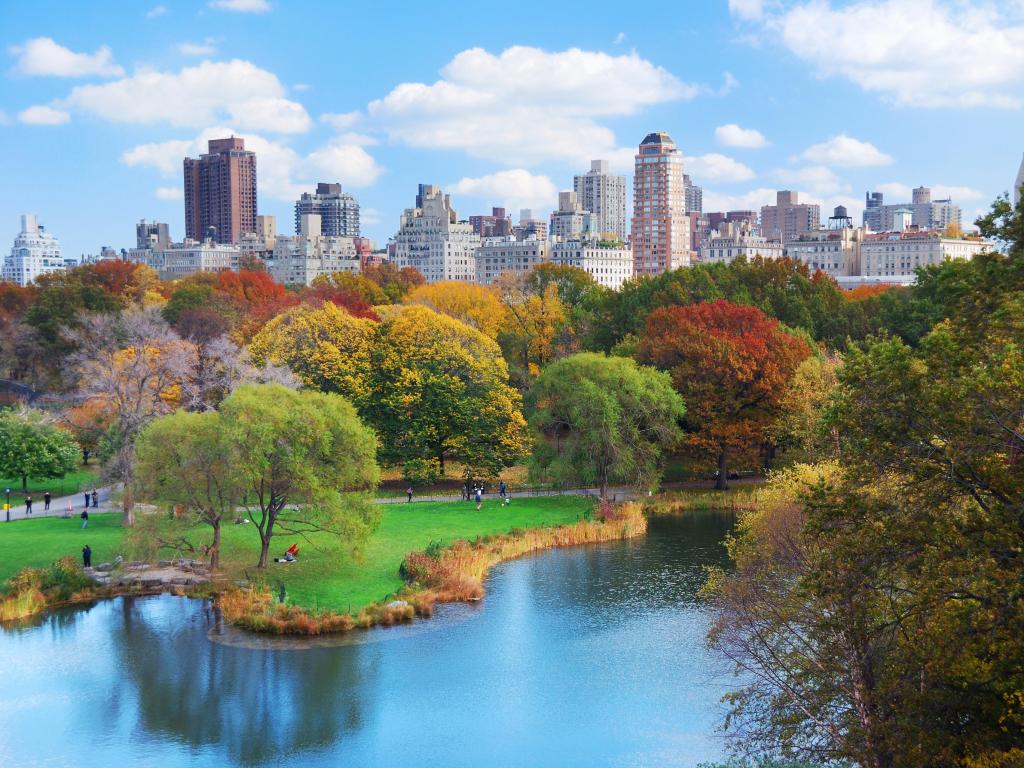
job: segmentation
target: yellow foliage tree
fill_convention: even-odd
[[[529,290],[522,278],[511,274],[505,274],[496,283],[501,301],[505,309],[503,330],[507,335],[506,345],[510,360],[515,359],[532,376],[536,376],[541,368],[555,358],[557,340],[564,331],[568,316],[567,309],[560,299],[557,283],[551,282],[539,293]]]
[[[326,302],[320,307],[299,306],[289,310],[270,321],[252,340],[249,349],[255,363],[259,365],[270,363],[286,366],[306,385],[323,391],[339,393],[359,407],[365,402],[368,386],[367,381],[376,323],[372,320],[357,318],[330,302]]]
[[[497,339],[499,333],[505,325],[505,308],[495,290],[484,286],[457,281],[444,281],[418,287],[407,296],[405,304],[420,304],[461,321],[478,330],[490,339]]]

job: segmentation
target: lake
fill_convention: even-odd
[[[723,662],[704,647],[709,614],[695,595],[704,579],[704,566],[726,562],[721,540],[735,521],[728,513],[696,513],[685,517],[653,519],[643,539],[550,551],[494,567],[480,604],[440,606],[435,617],[402,627],[354,633],[312,644],[296,640],[274,641],[224,629],[206,601],[174,597],[122,598],[52,612],[30,627],[0,630],[0,766],[110,765],[155,766],[439,766],[690,766],[722,756],[720,698],[732,681]]]

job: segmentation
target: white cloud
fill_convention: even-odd
[[[932,194],[932,199],[939,199],[950,198],[955,202],[965,200],[971,200],[983,198],[985,195],[980,191],[970,187],[965,186],[933,185],[930,187]]]
[[[616,147],[615,135],[596,119],[603,117],[634,114],[651,105],[696,97],[703,89],[683,82],[669,72],[632,53],[615,56],[576,49],[554,52],[516,45],[496,55],[476,47],[457,54],[441,71],[442,78],[434,83],[402,83],[368,106],[369,118],[394,141],[421,148],[462,150],[473,156],[513,165],[527,165],[550,159],[577,162],[611,153]]]
[[[708,211],[751,210],[759,212],[762,205],[774,204],[776,197],[776,189],[761,187],[743,193],[733,194],[725,194],[705,188],[703,192],[703,210]]]
[[[840,192],[849,192],[850,188],[848,184],[843,183],[830,168],[823,166],[810,166],[799,169],[777,169],[773,175],[781,184],[791,188],[805,189],[817,196],[833,195]]]
[[[370,207],[364,207],[360,206],[360,219],[361,225],[368,226],[374,226],[380,224],[381,220],[381,215],[378,209]]]
[[[725,71],[723,75],[723,84],[717,89],[716,94],[719,96],[725,96],[740,85],[739,81],[729,71]]]
[[[306,83],[296,83],[292,85],[292,90],[299,92],[305,92],[310,90],[311,86]]]
[[[448,190],[453,195],[459,194],[474,198],[491,205],[502,205],[511,210],[517,210],[522,208],[553,209],[557,201],[557,189],[549,177],[542,175],[536,175],[524,169],[503,170],[477,178],[465,177],[454,183],[449,185]]]
[[[33,125],[46,125],[51,126],[65,124],[70,120],[70,116],[68,112],[45,105],[37,105],[26,108],[18,114],[18,120],[24,124]]]
[[[614,45],[619,45],[623,43],[626,39],[626,32],[619,32],[614,39],[613,42]]]
[[[183,191],[180,187],[162,186],[154,189],[154,196],[163,200],[183,200]]]
[[[208,37],[201,42],[182,42],[177,45],[178,52],[186,56],[194,56],[198,57],[207,56],[211,56],[217,52],[216,42],[214,38]]]
[[[269,12],[272,8],[267,0],[210,0],[209,7],[222,10],[245,13],[255,13],[260,14]]]
[[[344,113],[325,113],[320,115],[320,121],[332,126],[338,130],[346,130],[358,123],[362,116],[360,112],[355,111]]]
[[[756,129],[743,128],[734,123],[718,126],[715,130],[715,139],[722,146],[752,149],[762,148],[768,145],[767,139]]]
[[[371,185],[384,171],[363,147],[347,144],[339,137],[304,157],[284,142],[247,131],[244,136],[246,149],[254,151],[258,157],[258,171],[257,178],[259,194],[273,199],[292,202],[304,191],[309,191],[317,181],[339,181],[346,186],[361,187]],[[233,127],[213,127],[205,130],[193,140],[176,140],[140,145],[127,150],[121,155],[121,163],[131,167],[153,168],[166,177],[173,178],[181,173],[182,161],[185,156],[196,156],[207,151],[207,140],[239,134]]]
[[[893,158],[882,152],[872,144],[856,139],[845,134],[840,134],[826,141],[809,147],[802,153],[801,157],[810,162],[826,165],[844,167],[861,167],[887,165],[893,163]]]
[[[1024,78],[1024,25],[1011,19],[1013,9],[993,3],[947,2],[940,0],[859,0],[837,8],[828,0],[809,0],[784,11],[767,23],[771,30],[792,53],[811,66],[819,77],[840,77],[897,105],[925,107],[974,107],[984,105],[1008,108],[1021,107]],[[746,4],[732,0],[731,9],[735,6]]]
[[[32,76],[76,77],[92,76],[120,76],[124,74],[124,69],[114,62],[111,49],[107,46],[102,46],[93,53],[77,53],[57,43],[50,37],[39,37],[28,40],[20,46],[13,46],[8,49],[9,53],[18,57],[13,71],[18,74]]]
[[[716,153],[711,153],[703,155],[685,158],[685,166],[688,172],[696,182],[734,182],[747,181],[752,179],[756,176],[752,169],[730,157]]]
[[[155,18],[160,17],[165,15],[169,12],[166,6],[162,5],[156,5],[147,12],[146,17],[149,18]]]
[[[761,19],[764,13],[763,4],[763,0],[728,0],[728,6],[731,14],[745,21],[756,21]]]
[[[910,200],[911,198],[912,190],[910,186],[899,182],[891,182],[877,185],[870,191],[875,191],[882,192],[886,198],[895,199],[899,201]]]
[[[197,127],[223,121],[231,122],[243,130],[260,130],[281,133],[299,133],[309,130],[311,121],[303,105],[285,98],[286,90],[274,74],[247,61],[237,59],[224,62],[205,61],[176,73],[151,70],[139,70],[129,77],[103,84],[78,86],[58,105],[119,123],[145,123],[164,122],[176,126]]]

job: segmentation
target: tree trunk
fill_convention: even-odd
[[[124,487],[122,500],[123,522],[123,527],[133,527],[135,522],[134,505],[134,501],[130,483],[126,483]]]
[[[216,570],[219,566],[219,558],[221,531],[219,518],[211,523],[213,530],[213,540],[210,552],[210,561],[211,571]]]
[[[718,473],[715,486],[716,490],[728,490],[727,457],[726,451],[722,450],[719,454],[718,459]]]
[[[27,477],[26,475],[22,475],[22,490],[23,492],[27,492]]]
[[[445,462],[444,451],[440,451],[438,455],[439,467],[441,476],[444,477],[445,473]]]
[[[269,537],[261,537],[261,547],[259,560],[257,565],[257,569],[262,570],[266,570],[268,566],[269,556],[269,549],[270,541]]]

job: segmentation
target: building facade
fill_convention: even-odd
[[[237,243],[244,234],[256,232],[257,202],[256,154],[244,149],[244,138],[210,139],[207,153],[197,158],[184,158],[185,240],[201,241],[209,238],[219,243]]]
[[[687,213],[702,213],[702,197],[703,191],[701,187],[693,183],[689,175],[684,173],[685,204]]]
[[[862,226],[857,228],[847,227],[832,229],[820,229],[813,232],[801,233],[796,240],[785,242],[785,256],[806,265],[811,274],[821,271],[835,278],[860,275],[862,268],[862,246],[868,229]]]
[[[598,284],[610,289],[617,290],[628,280],[634,276],[634,258],[630,248],[623,246],[603,246],[596,240],[572,240],[551,244],[550,259],[552,264],[574,267],[587,272]]]
[[[321,217],[322,235],[333,237],[358,237],[360,233],[360,210],[359,203],[353,195],[342,191],[341,185],[337,183],[318,183],[315,193],[303,193],[296,202],[294,208],[295,233],[300,234],[300,223],[302,215],[315,214]]]
[[[553,240],[573,240],[592,234],[594,225],[592,214],[580,206],[576,192],[572,191],[561,191],[559,195],[559,209],[552,213],[549,231],[549,238]]]
[[[505,209],[500,207],[492,207],[492,212],[489,216],[483,214],[469,216],[469,222],[474,232],[482,238],[503,237],[512,235],[512,222]]]
[[[64,271],[67,265],[63,257],[59,240],[53,235],[45,231],[35,214],[22,214],[21,219],[21,229],[14,239],[10,253],[4,261],[0,279],[24,286],[32,284],[38,276],[50,273]]]
[[[481,239],[467,222],[459,222],[448,196],[438,187],[431,185],[420,185],[416,208],[406,209],[401,216],[399,230],[393,241],[394,261],[399,268],[412,267],[421,272],[428,283],[449,280],[476,282],[476,250],[481,246]]]
[[[152,223],[144,219],[138,222],[136,226],[136,247],[140,249],[151,248],[164,248],[169,247],[172,241],[170,237],[168,224],[154,221]]]
[[[762,206],[760,218],[760,234],[769,239],[784,242],[797,239],[801,233],[819,229],[821,225],[821,213],[819,204],[801,204],[795,191],[783,190],[776,193],[776,205]]]
[[[534,217],[532,209],[520,209],[519,223],[513,228],[513,233],[517,239],[524,240],[533,239],[542,240],[546,240],[548,236],[547,221]]]
[[[641,143],[635,156],[634,187],[634,208],[631,226],[631,244],[637,275],[656,274],[690,265],[692,256],[689,218],[686,214],[683,156],[667,133],[657,132],[646,135]]]
[[[950,259],[968,260],[980,253],[994,249],[994,242],[978,238],[946,237],[941,230],[924,231],[912,229],[905,231],[867,234],[861,248],[862,275],[868,277],[897,278],[914,278],[916,268],[939,264]]]
[[[783,246],[781,242],[771,240],[753,232],[744,223],[723,222],[702,241],[700,248],[700,261],[708,263],[730,263],[742,255],[749,260],[759,257],[766,259],[778,259],[783,257]]]
[[[166,249],[142,251],[140,255],[148,265],[157,271],[162,280],[174,280],[199,272],[238,271],[242,254],[238,245],[217,243],[211,240],[201,242],[187,241],[181,244],[173,244]],[[131,254],[138,258],[137,251]]]
[[[1021,195],[1021,189],[1024,184],[1024,158],[1022,158],[1015,180],[1012,198],[1013,204],[1015,208],[1019,202]]]
[[[960,228],[962,221],[961,208],[950,199],[932,200],[930,188],[921,186],[912,190],[912,201],[893,204],[885,204],[882,192],[866,193],[866,204],[863,214],[863,224],[875,232],[890,232],[899,230],[896,220],[904,210],[909,211],[911,224],[921,230],[941,230],[950,227]]]
[[[287,285],[311,285],[316,278],[342,272],[357,273],[361,272],[361,261],[355,238],[299,234],[294,236],[276,238],[272,254],[266,263],[268,271],[275,281]]]
[[[518,240],[512,235],[503,237],[485,238],[476,252],[476,281],[484,285],[492,285],[502,274],[511,273],[519,275],[528,273],[541,264],[547,262],[549,257],[549,241],[535,239]]]
[[[625,243],[628,235],[626,208],[626,177],[610,174],[607,160],[592,160],[590,170],[586,174],[574,176],[574,188],[580,207],[592,214],[594,231],[603,237],[611,237]]]

